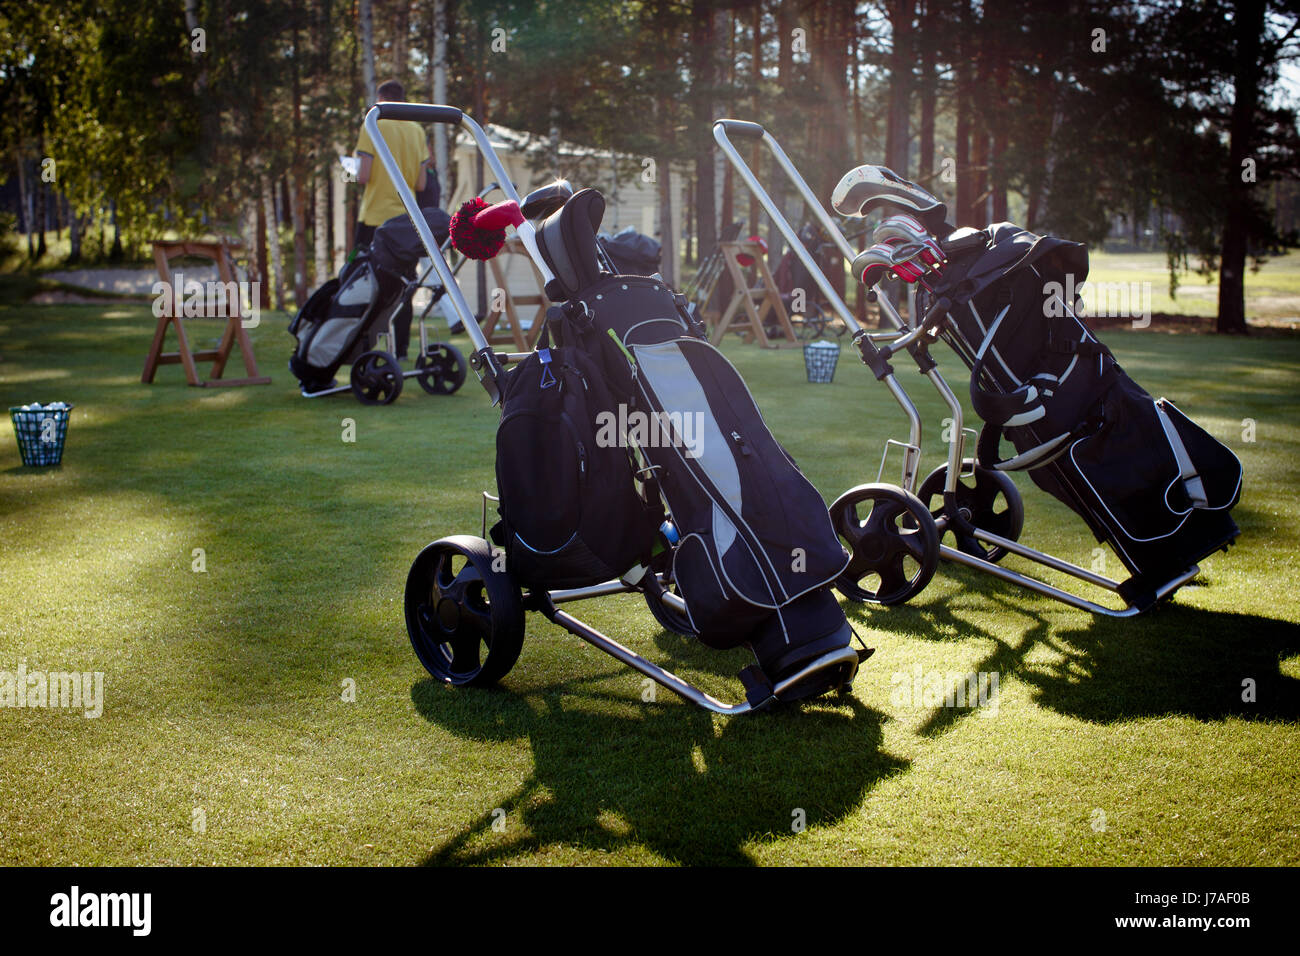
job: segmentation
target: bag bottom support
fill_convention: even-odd
[[[731,716],[768,709],[778,704],[809,698],[850,686],[861,662],[873,653],[873,649],[850,647],[851,632],[846,622],[834,632],[800,645],[800,653],[766,660],[767,668],[753,664],[740,674],[746,693],[745,701],[728,703],[718,699],[676,674],[640,655],[560,608],[557,604],[616,593],[635,591],[636,586],[620,582],[610,582],[591,587],[552,592],[532,592],[525,597],[525,607],[543,614],[549,620],[689,702],[716,714]],[[763,650],[756,645],[755,652],[763,661]]]

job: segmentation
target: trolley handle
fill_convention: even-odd
[[[463,117],[463,111],[455,107],[441,105],[404,102],[381,102],[376,105],[379,111],[379,119],[402,120],[424,123],[442,123],[452,125],[460,125]]]
[[[886,360],[908,348],[925,335],[936,332],[946,319],[952,303],[947,296],[943,296],[929,309],[918,326],[908,331],[892,342],[879,349],[879,354]]]
[[[765,129],[760,124],[748,121],[729,119],[720,119],[715,122],[715,126],[721,126],[729,135],[753,139],[762,139],[765,134]]]

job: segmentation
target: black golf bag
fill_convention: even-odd
[[[573,434],[591,434],[597,448],[616,446],[623,452],[622,482],[630,488],[638,479],[646,486],[645,501],[667,503],[673,548],[663,564],[685,604],[691,627],[703,643],[720,649],[748,644],[760,665],[743,675],[751,692],[773,685],[819,655],[847,646],[852,633],[830,587],[849,560],[830,522],[824,501],[769,431],[749,391],[731,363],[707,342],[687,311],[685,299],[653,278],[600,273],[595,237],[605,205],[601,194],[584,189],[538,227],[538,245],[556,277],[547,294],[563,304],[549,310],[546,325],[560,348],[590,358],[594,375],[604,378],[608,407],[594,410],[603,423],[577,425]],[[496,530],[510,560],[518,561],[520,541],[540,504],[509,493],[509,477],[500,482],[503,523]],[[635,509],[615,510],[604,526],[604,537],[633,539],[647,564],[654,564],[652,522],[627,518]],[[535,467],[527,458],[499,445],[498,474]]]
[[[944,337],[971,368],[971,401],[985,424],[978,442],[979,463],[1004,470],[1027,470],[1034,482],[1080,514],[1099,541],[1109,543],[1132,575],[1119,591],[1134,607],[1150,606],[1158,590],[1211,552],[1226,547],[1240,533],[1229,513],[1240,497],[1242,469],[1237,456],[1188,418],[1169,399],[1154,399],[1124,372],[1112,354],[1078,316],[1078,298],[1073,292],[1087,279],[1087,252],[1081,244],[1035,235],[1007,222],[980,231],[962,230],[944,242],[949,260],[933,292],[952,301]],[[1004,433],[1017,453],[1004,460],[999,445]]]
[[[328,387],[341,365],[350,363],[372,346],[376,335],[386,330],[387,322],[414,294],[415,285],[406,281],[414,276],[414,268],[424,252],[418,236],[408,217],[404,215],[390,219],[377,228],[369,248],[360,248],[337,276],[318,287],[287,328],[297,344],[289,365],[307,393]],[[440,245],[448,236],[449,215],[439,208],[421,210]]]
[[[662,254],[662,243],[629,227],[611,236],[601,236],[601,241],[618,274],[631,275],[652,275],[659,272]]]

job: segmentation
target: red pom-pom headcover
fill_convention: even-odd
[[[474,221],[476,214],[487,207],[487,203],[480,197],[473,197],[462,205],[451,219],[450,234],[453,247],[469,258],[483,260],[492,259],[501,249],[505,240],[505,229],[487,230],[475,226]]]

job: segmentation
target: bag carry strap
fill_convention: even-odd
[[[989,422],[982,428],[977,444],[976,458],[981,466],[1001,471],[1030,470],[1047,465],[1066,452],[1071,442],[1078,434],[1074,431],[1063,433],[1043,443],[1007,459],[1000,459],[1000,443],[1004,426]]]
[[[1162,428],[1178,463],[1181,481],[1193,508],[1208,509],[1208,498],[1201,478],[1176,428],[1164,408],[1165,399],[1155,401],[1155,408]]]
[[[1000,426],[1015,427],[1026,425],[1043,417],[1047,413],[1043,403],[1046,382],[1036,382],[1037,376],[1022,383],[1010,393],[997,392],[983,388],[981,382],[989,353],[993,348],[994,339],[1011,309],[1011,304],[1006,304],[997,314],[980,344],[971,373],[970,392],[975,412],[986,422]],[[1013,320],[1014,325],[1020,325],[1019,321]]]

